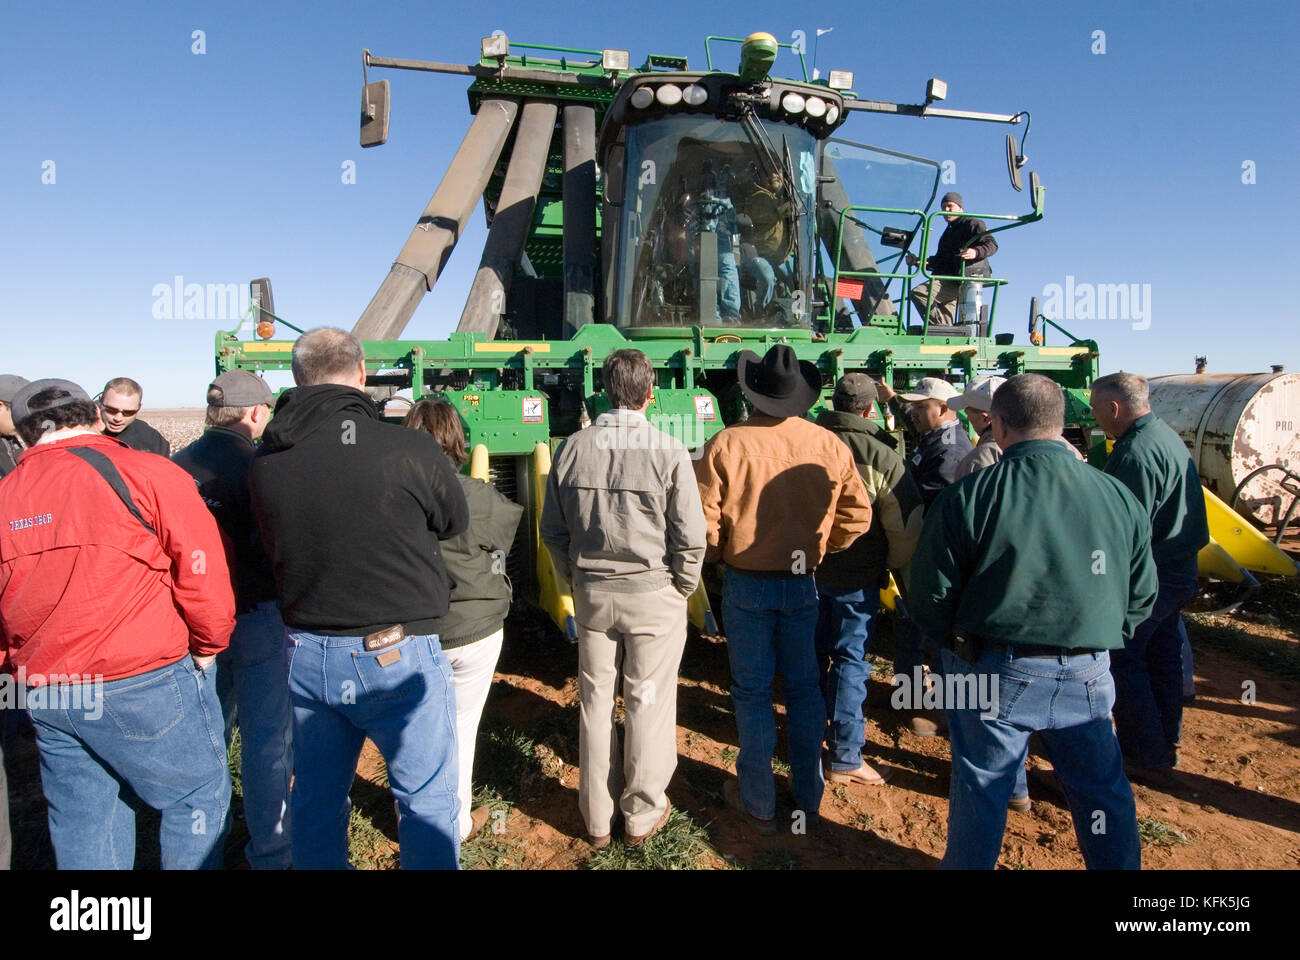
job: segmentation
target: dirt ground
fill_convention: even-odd
[[[1295,618],[1300,596],[1294,581],[1268,583],[1237,618],[1189,616],[1196,654],[1197,699],[1186,709],[1178,784],[1165,790],[1135,785],[1146,869],[1271,869],[1300,867],[1300,643]],[[936,866],[945,846],[950,756],[946,738],[917,738],[896,722],[888,704],[887,661],[878,659],[868,698],[867,760],[892,769],[891,783],[876,787],[828,787],[821,811],[823,825],[810,834],[758,838],[722,805],[722,783],[735,774],[736,736],[731,707],[725,644],[692,635],[680,671],[677,739],[680,762],[668,796],[704,834],[688,865],[703,868],[923,868]],[[548,626],[532,619],[509,624],[505,650],[485,712],[475,779],[510,797],[505,818],[466,845],[468,866],[562,869],[606,865],[608,854],[592,855],[578,810],[576,649]],[[1029,779],[1034,805],[1029,813],[1010,812],[999,867],[1014,869],[1078,868],[1083,866],[1067,805],[1045,758],[1031,752]],[[390,816],[379,816],[372,854],[356,858],[361,865],[394,866],[395,852]],[[502,774],[499,744],[513,740],[513,747],[531,748],[537,762],[516,781]],[[366,791],[382,784],[382,763],[368,746],[357,781]],[[608,866],[664,866],[625,857]],[[778,795],[790,800],[779,761]],[[887,629],[879,647],[888,653]]]

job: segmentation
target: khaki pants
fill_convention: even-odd
[[[960,284],[954,281],[944,281],[940,280],[932,303],[930,322],[951,325],[955,322],[955,305],[959,292]],[[924,317],[930,284],[926,282],[912,289],[910,298],[920,315]]]
[[[637,836],[651,831],[668,808],[666,789],[676,767],[676,700],[678,672],[687,632],[687,601],[671,584],[663,589],[641,593],[621,593],[578,586],[574,590],[580,673],[579,806],[590,836],[608,835],[617,809],[623,812],[626,832]],[[626,717],[624,727],[625,749],[621,752],[614,720],[616,686],[621,672]]]

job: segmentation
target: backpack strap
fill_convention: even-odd
[[[111,487],[135,519],[141,523],[152,535],[157,536],[157,532],[144,518],[132,498],[120,473],[110,459],[100,451],[85,447],[74,447],[67,451],[81,459],[92,467]]]

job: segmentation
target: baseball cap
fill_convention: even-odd
[[[950,410],[975,409],[987,412],[990,410],[994,392],[1006,382],[1006,378],[993,375],[983,375],[972,380],[961,395],[948,401],[947,405]]]
[[[842,402],[846,405],[856,406],[864,402],[877,402],[878,394],[875,384],[869,376],[860,372],[848,372],[835,385],[833,396],[834,403],[839,406]]]
[[[19,423],[30,415],[69,405],[76,401],[92,402],[90,397],[80,386],[70,381],[52,378],[34,381],[27,384],[15,393],[11,402],[11,414],[15,423]],[[52,391],[54,395],[33,405],[33,398],[47,391]]]
[[[925,377],[920,380],[911,392],[901,393],[897,396],[906,401],[913,402],[930,399],[935,399],[946,402],[951,399],[958,396],[959,392],[947,381],[941,378],[933,377]]]
[[[16,375],[2,374],[0,378],[0,403],[11,404],[16,393],[30,382],[27,379]]]
[[[274,395],[268,385],[257,375],[247,370],[232,370],[221,374],[210,384],[207,393],[207,402],[209,406],[224,407],[247,407],[261,404],[274,405]]]

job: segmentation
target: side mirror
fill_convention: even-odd
[[[384,144],[388,137],[390,106],[390,94],[389,81],[385,79],[364,84],[361,111],[360,144],[363,148],[376,146]]]
[[[1015,138],[1010,134],[1006,135],[1006,161],[1011,184],[1017,192],[1022,191],[1023,187],[1020,170],[1026,161],[1025,157],[1019,155]]]
[[[605,202],[614,206],[620,206],[624,203],[625,181],[624,171],[626,154],[625,143],[614,143],[608,147],[602,167],[602,197]]]
[[[1045,196],[1045,191],[1041,184],[1039,177],[1036,171],[1031,171],[1030,176],[1030,182],[1031,198],[1033,202],[1035,213],[1041,216],[1044,204]]]
[[[256,306],[259,315],[254,318],[257,322],[264,318],[260,314],[265,313],[274,315],[275,311],[270,279],[264,277],[250,281],[250,299]]]

